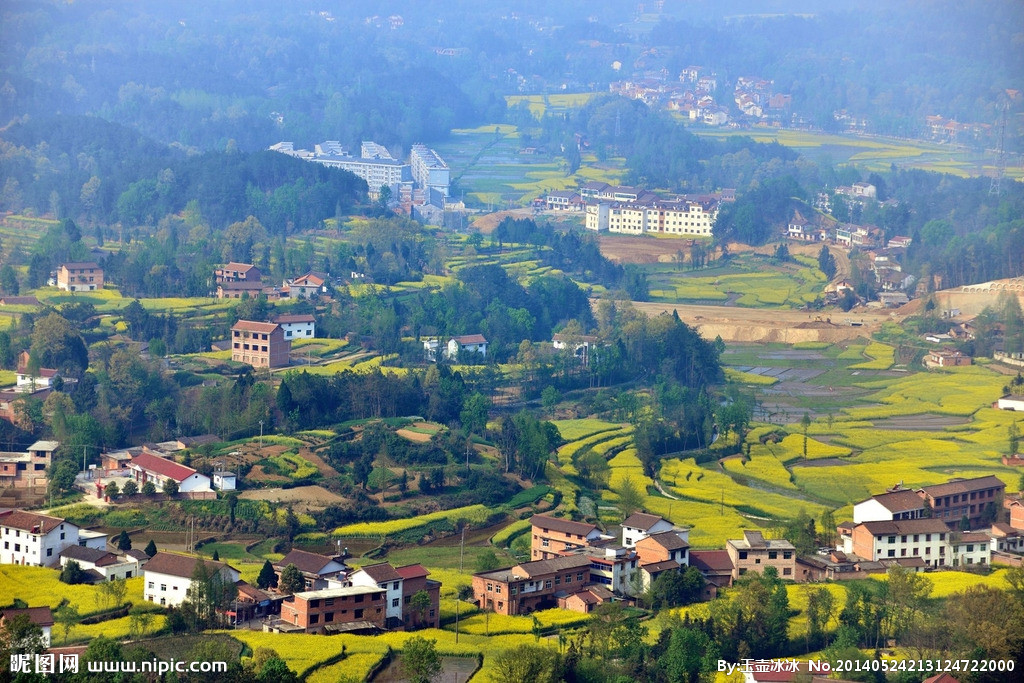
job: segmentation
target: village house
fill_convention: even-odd
[[[263,293],[264,287],[259,281],[226,281],[228,282],[218,283],[216,293],[216,298],[221,299],[231,299],[254,298]]]
[[[151,481],[158,490],[162,489],[168,480],[172,480],[177,483],[179,492],[186,493],[205,491],[211,491],[210,478],[189,467],[168,459],[144,451],[133,457],[128,466],[130,473],[140,488],[147,482]]]
[[[286,296],[291,299],[312,299],[328,292],[327,281],[328,275],[311,271],[303,275],[293,279],[284,281],[282,291],[287,293]]]
[[[972,360],[971,356],[952,349],[939,349],[930,351],[924,360],[925,366],[930,368],[941,367],[967,366],[972,364]]]
[[[427,578],[430,572],[420,564],[396,567],[396,571],[402,578],[402,621],[405,628],[440,628],[440,595],[441,583]],[[412,597],[421,591],[425,592],[429,599],[429,605],[422,614],[412,603]]]
[[[273,318],[271,322],[279,324],[284,332],[284,338],[289,341],[295,339],[310,339],[315,337],[315,317],[311,314],[282,314]]]
[[[766,567],[772,566],[778,570],[778,576],[783,579],[796,579],[796,550],[791,542],[780,539],[765,539],[760,531],[744,530],[742,539],[726,541],[726,550],[734,566],[733,575],[734,580],[750,571],[762,573]]]
[[[544,199],[545,205],[548,210],[569,211],[582,211],[585,205],[581,196],[576,192],[565,190],[549,192]]]
[[[53,453],[59,447],[59,443],[54,441],[37,441],[30,446],[26,452],[0,452],[0,488],[15,488],[22,489],[45,488],[49,482],[47,473],[52,462]]]
[[[18,305],[29,306],[39,306],[40,303],[36,296],[20,296],[2,295],[0,298],[0,306],[14,306]]]
[[[622,545],[628,548],[636,546],[637,542],[651,535],[671,531],[675,528],[673,524],[659,516],[640,512],[634,512],[621,523],[622,534]]]
[[[91,291],[104,288],[104,272],[96,262],[70,262],[62,264],[58,267],[56,282],[58,288],[68,292]]]
[[[949,566],[949,529],[941,519],[926,518],[907,520],[866,522],[854,525],[851,529],[840,528],[844,553],[863,559],[877,561],[885,559],[910,558],[919,558],[930,567]]]
[[[293,549],[280,560],[271,563],[280,583],[281,571],[289,565],[295,565],[304,578],[304,589],[309,590],[318,590],[327,588],[331,579],[345,579],[348,569],[341,558],[322,555],[297,549]]]
[[[50,606],[43,606],[41,607],[17,608],[6,608],[0,611],[0,625],[8,621],[12,621],[21,616],[26,616],[31,624],[40,627],[42,644],[45,648],[49,648],[51,645],[52,628],[55,622],[53,616]]]
[[[68,563],[74,561],[89,575],[90,582],[99,582],[133,578],[141,575],[141,570],[148,560],[148,556],[143,551],[128,551],[120,554],[103,549],[74,545],[67,548],[62,551],[59,558],[60,567],[66,567]]]
[[[78,526],[63,519],[37,513],[11,509],[0,509],[0,564],[15,564],[37,566],[49,566],[57,564],[61,552],[68,547],[87,544],[91,547],[106,547],[106,534],[99,534],[86,539],[80,537],[80,530]]]
[[[143,567],[145,600],[165,606],[178,607],[186,598],[198,565],[201,561],[210,577],[218,575],[223,583],[235,584],[241,579],[238,570],[225,563],[167,552],[158,552]]]
[[[1003,410],[1008,410],[1024,412],[1024,395],[1011,395],[1000,397],[997,401],[996,408]]]
[[[281,605],[281,624],[277,628],[281,631],[299,631],[309,633],[372,632],[384,629],[386,620],[385,609],[385,590],[372,586],[351,585],[342,587],[296,593],[285,598]],[[286,629],[283,624],[292,627]]]
[[[952,549],[951,556],[953,566],[980,565],[991,565],[991,536],[988,532],[979,531],[975,532],[951,533],[950,544]]]
[[[215,469],[212,474],[212,485],[215,490],[222,491],[232,491],[237,489],[237,474],[233,472],[219,469]]]
[[[690,550],[689,564],[700,572],[705,581],[705,587],[704,596],[706,600],[716,597],[719,589],[731,586],[733,582],[734,566],[727,550]]]
[[[486,359],[488,342],[482,334],[471,334],[452,337],[447,343],[444,353],[445,357],[450,361],[456,361],[465,354],[478,354]]]
[[[993,475],[971,479],[953,479],[946,483],[922,487],[920,491],[934,518],[940,519],[951,527],[958,527],[965,517],[970,529],[991,525],[1001,505],[1006,486],[1001,480]]]
[[[474,574],[472,582],[474,600],[481,608],[505,615],[527,614],[535,610],[558,606],[558,594],[569,595],[589,587],[591,558],[583,554],[578,554],[523,563],[509,568]]]
[[[594,525],[546,515],[534,515],[531,519],[532,540],[531,545],[531,560],[541,560],[566,554],[589,545],[602,537],[600,530]]]
[[[240,320],[231,327],[232,360],[249,364],[257,368],[273,368],[288,366],[291,342],[285,338],[283,329],[279,324],[244,320]]]
[[[54,382],[59,375],[57,369],[46,368],[30,369],[30,356],[27,351],[23,351],[19,354],[16,372],[16,384],[15,391],[32,393],[41,390],[51,390]]]
[[[231,262],[215,269],[214,273],[215,283],[225,283],[244,282],[261,284],[262,280],[262,273],[259,268],[251,264]]]
[[[565,350],[571,344],[573,348],[573,356],[581,361],[583,365],[589,365],[592,355],[593,350],[599,342],[599,338],[592,335],[568,335],[561,333],[554,333],[552,339],[552,345],[555,350]]]
[[[872,521],[883,521],[906,520],[922,518],[926,516],[926,507],[923,499],[916,491],[902,488],[900,484],[883,494],[877,494],[854,505],[853,512],[855,524]]]

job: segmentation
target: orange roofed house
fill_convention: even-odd
[[[280,324],[240,320],[231,327],[232,361],[247,363],[258,368],[274,368],[288,366],[291,342],[285,339],[285,334]]]

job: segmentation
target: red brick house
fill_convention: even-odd
[[[104,288],[104,272],[96,262],[68,262],[60,265],[57,272],[57,288],[70,292],[81,291],[90,291]]]
[[[568,595],[590,588],[590,572],[591,558],[586,555],[580,554],[523,563],[510,568],[475,574],[472,583],[474,599],[481,608],[507,615],[523,615],[536,610],[558,606],[559,594]]]
[[[440,608],[439,604],[441,583],[427,578],[429,571],[419,564],[398,567],[394,570],[402,579],[402,618],[405,629],[420,628],[440,628]],[[429,607],[422,613],[411,605],[412,597],[424,590],[430,599]]]
[[[253,265],[244,263],[231,262],[215,269],[215,283],[245,282],[250,282],[261,283],[262,277],[261,271]]]
[[[385,590],[377,587],[361,586],[344,587],[297,593],[285,599],[281,606],[281,621],[297,630],[309,633],[372,631],[384,629],[386,617],[385,608]]]
[[[933,518],[940,519],[952,527],[957,527],[965,516],[972,529],[990,525],[1000,507],[1005,490],[1005,483],[993,474],[988,476],[971,479],[955,479],[946,483],[922,487],[919,492],[930,509]],[[987,516],[992,518],[986,522],[982,519]]]
[[[541,560],[559,556],[586,546],[601,537],[601,532],[595,525],[544,515],[536,515],[531,518],[532,533],[531,552],[531,560]]]
[[[285,337],[283,330],[279,324],[241,320],[231,327],[231,348],[233,361],[247,363],[257,368],[273,368],[288,366],[291,343]]]

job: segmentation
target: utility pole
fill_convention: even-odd
[[[264,422],[262,419],[259,421],[260,429],[260,448],[262,451],[263,445],[263,428]]]
[[[460,549],[460,573],[464,572],[463,571],[464,555],[464,549],[465,533],[466,525],[464,524],[462,528],[461,536]]]

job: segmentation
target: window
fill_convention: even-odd
[[[576,576],[576,580],[579,581],[583,581],[583,576],[584,576],[583,572],[578,572]]]
[[[329,612],[324,615],[325,619],[324,618],[325,623],[329,622],[333,622],[335,614],[334,612]]]
[[[161,584],[160,586],[160,590],[162,591],[166,591],[167,589],[167,585],[165,584]]]
[[[48,548],[46,553],[47,557],[52,557],[53,550],[52,548]]]
[[[895,557],[895,549],[889,549],[887,555],[889,557]]]
[[[788,567],[787,567],[783,569],[783,574],[784,576],[788,576],[792,574],[792,569]]]
[[[394,598],[392,601],[392,607],[399,607],[400,598]]]
[[[324,600],[324,606],[333,606],[335,601],[333,598],[329,598]]]
[[[768,554],[768,559],[773,560],[777,559],[778,553],[777,551],[769,551]]]
[[[552,582],[551,580],[547,580],[546,579],[544,588],[548,589],[552,587]]]
[[[362,619],[364,615],[364,609],[358,609],[354,610],[354,618],[358,620],[358,619]]]
[[[792,558],[792,551],[784,551],[783,554],[783,559],[787,559],[787,560]],[[684,554],[685,556],[685,552],[684,550]]]
[[[149,583],[148,581],[148,587],[149,589],[153,589],[154,587],[154,582],[150,581]]]
[[[741,560],[743,560],[747,559],[747,555],[748,555],[747,551],[742,551],[742,550],[738,553],[740,561]]]
[[[398,581],[394,581],[392,585],[393,590],[399,590],[400,586]]]
[[[897,536],[893,535],[888,537],[887,541],[890,545],[896,542],[896,537]]]
[[[309,616],[309,623],[312,624],[317,624],[319,621],[319,615],[315,614]]]

